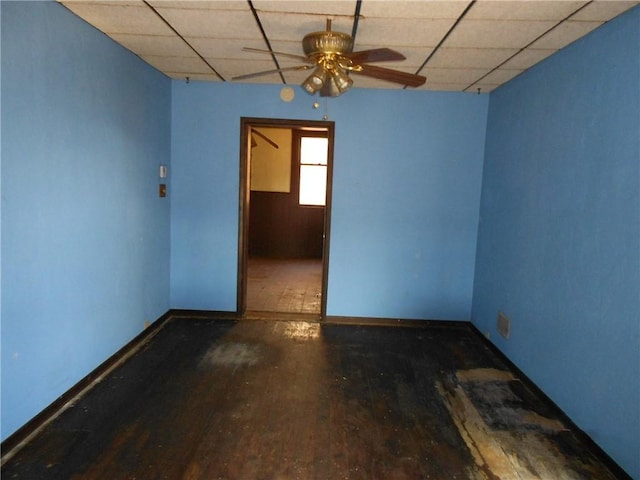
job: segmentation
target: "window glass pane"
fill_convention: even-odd
[[[301,164],[327,165],[328,139],[319,137],[301,137]]]
[[[306,165],[301,165],[300,170],[300,190],[299,203],[305,205],[313,205],[324,206],[326,195],[326,166]]]

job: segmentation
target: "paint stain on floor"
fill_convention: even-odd
[[[261,358],[261,350],[258,345],[254,345],[242,343],[223,343],[213,345],[205,354],[202,359],[200,364],[201,366],[222,367],[229,367],[235,369],[241,367],[257,365]]]
[[[436,383],[436,387],[459,432],[474,460],[476,468],[468,470],[470,480],[502,480],[506,479],[529,480],[579,480],[595,478],[599,480],[612,479],[616,477],[602,477],[602,472],[598,470],[598,477],[592,475],[588,457],[573,468],[568,468],[565,454],[559,450],[557,437],[568,430],[562,422],[554,418],[549,418],[531,409],[524,398],[518,394],[522,389],[520,383],[510,372],[491,369],[460,370]]]

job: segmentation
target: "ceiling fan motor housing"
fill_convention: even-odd
[[[311,58],[328,55],[338,55],[352,52],[353,48],[353,40],[350,35],[339,32],[327,31],[310,33],[304,37],[302,43],[304,53]]]

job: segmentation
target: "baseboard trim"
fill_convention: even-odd
[[[412,328],[434,327],[453,328],[468,328],[471,322],[460,320],[447,320],[425,319],[413,319],[381,318],[358,317],[348,316],[326,316],[321,322],[325,324],[346,325],[369,326],[378,326]]]
[[[579,439],[582,442],[589,447],[591,451],[611,472],[618,480],[634,480],[631,476],[612,458],[586,433],[532,380],[518,367],[494,344],[476,327],[473,323],[469,322],[469,327],[483,342],[488,349],[506,365],[508,369],[512,371],[519,380],[537,396],[541,398],[553,408],[560,419]]]
[[[237,312],[221,311],[198,310],[182,309],[171,309],[168,313],[171,318],[184,318],[220,320],[236,320],[240,318],[240,316]]]
[[[395,327],[407,327],[420,328],[424,327],[467,328],[471,323],[466,320],[411,319],[373,317],[341,316],[327,316],[323,317],[318,314],[289,312],[253,311],[248,311],[243,314],[237,312],[181,309],[172,309],[168,313],[172,319],[180,318],[187,319],[230,320],[260,320],[283,321],[306,321],[332,325],[382,326]]]
[[[61,414],[70,407],[107,375],[137,352],[140,348],[151,340],[172,317],[169,310],[97,367],[31,419],[1,443],[0,447],[2,454],[0,461],[1,467],[44,428],[52,422]]]
[[[170,311],[171,319],[192,319],[221,320],[258,320],[281,321],[301,321],[318,322],[322,319],[319,314],[267,311],[248,311],[243,314],[236,312],[180,309]]]

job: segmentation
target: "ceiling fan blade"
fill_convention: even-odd
[[[422,85],[426,82],[426,77],[418,75],[406,73],[401,71],[380,67],[366,64],[364,64],[361,71],[353,70],[352,73],[397,83],[413,87],[417,87]]]
[[[258,72],[232,77],[232,80],[242,80],[270,74],[287,71],[306,70],[312,68],[312,65],[301,65],[299,66],[282,68]]]
[[[305,56],[281,52],[267,50],[248,47],[243,47],[243,51],[258,53],[271,54],[293,58],[305,62],[310,63],[314,62]]]
[[[401,61],[407,59],[404,55],[394,50],[387,48],[378,48],[374,49],[366,50],[342,54],[342,56],[350,59],[356,64],[387,61]]]

